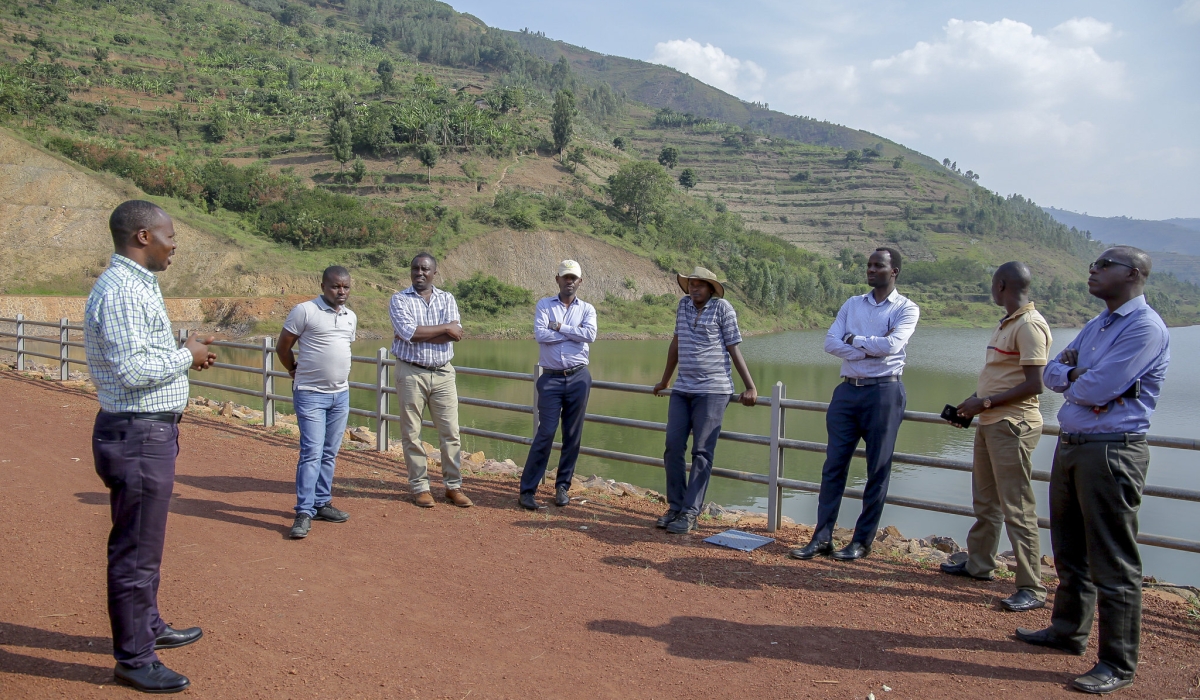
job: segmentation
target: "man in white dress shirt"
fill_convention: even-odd
[[[905,348],[919,319],[919,306],[897,292],[895,286],[902,265],[899,251],[881,246],[868,258],[866,283],[874,289],[865,295],[852,297],[844,303],[826,337],[825,351],[843,360],[841,370],[842,383],[835,389],[827,415],[828,444],[819,497],[817,521],[811,543],[790,553],[793,558],[810,559],[818,555],[830,555],[839,560],[856,560],[869,554],[886,499],[895,442],[906,405],[906,394],[901,378],[905,362]],[[867,478],[862,509],[850,544],[834,553],[832,539],[848,475],[849,465],[860,439],[866,440]]]
[[[534,335],[540,346],[539,365],[543,372],[537,383],[538,430],[528,455],[521,480],[519,503],[524,509],[537,510],[546,507],[535,500],[536,491],[545,474],[554,436],[562,419],[562,447],[556,479],[555,505],[561,507],[569,504],[569,489],[580,448],[582,428],[592,380],[589,370],[589,344],[597,338],[596,312],[593,306],[576,296],[583,279],[580,264],[573,260],[563,260],[555,278],[560,290],[559,295],[541,299],[535,308]]]

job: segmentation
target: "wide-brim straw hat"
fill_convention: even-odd
[[[694,279],[702,280],[710,283],[714,289],[715,295],[719,298],[723,298],[725,291],[723,285],[712,271],[702,267],[695,267],[690,275],[677,274],[677,282],[685,294],[690,294],[690,290],[688,285],[688,281]]]

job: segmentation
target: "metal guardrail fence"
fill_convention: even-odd
[[[787,450],[824,453],[827,444],[785,437],[786,410],[826,412],[829,403],[786,399],[786,386],[776,381],[769,398],[760,396],[756,405],[770,406],[770,435],[760,435],[722,430],[720,440],[768,446],[770,454],[767,474],[713,467],[713,476],[761,484],[768,487],[768,531],[775,532],[781,523],[784,489],[818,493],[821,484],[785,477],[785,455]],[[70,340],[70,332],[82,333],[83,327],[62,319],[57,323],[27,321],[20,314],[15,318],[0,318],[0,323],[15,323],[16,333],[0,331],[0,337],[15,338],[16,347],[0,346],[0,351],[16,352],[18,370],[25,370],[25,355],[59,362],[59,377],[67,380],[69,364],[86,365],[85,361],[68,357],[70,348],[83,348],[83,343]],[[251,366],[216,362],[213,367],[259,375],[263,384],[258,390],[193,379],[191,385],[261,398],[266,428],[274,426],[277,401],[291,403],[292,397],[275,392],[275,378],[289,378],[289,374],[273,368],[275,349],[271,338],[263,338],[260,344],[218,341],[213,346],[261,352],[261,363]],[[375,383],[350,382],[351,389],[375,393],[374,410],[351,408],[350,413],[377,421],[377,451],[389,450],[389,424],[403,419],[389,412],[389,397],[397,393],[391,381],[391,369],[399,361],[390,357],[387,348],[380,348],[375,357],[353,356],[352,362],[375,366]],[[970,506],[889,494],[885,500],[890,505],[970,517],[975,516]],[[971,473],[971,461],[898,452],[893,455],[894,462]],[[530,405],[459,396],[460,404],[531,414],[534,434],[537,428],[536,383]],[[1145,533],[1138,535],[1139,544],[1200,554],[1200,541]],[[585,421],[665,433],[665,423],[586,413]],[[663,468],[663,459],[583,446],[580,454]],[[535,383],[541,368],[525,373],[465,367],[454,367],[461,374]],[[1200,491],[1148,484],[1143,489],[1144,496],[1200,503]],[[1200,450],[1200,439],[1151,435],[1146,438],[1150,446],[1186,450]],[[462,434],[526,445],[532,444],[533,438],[464,426],[459,427]],[[592,389],[651,394],[650,386],[593,380]],[[904,421],[947,425],[936,413],[905,411]],[[25,349],[26,341],[57,345],[57,354],[41,353]],[[56,337],[25,334],[26,326],[59,330]],[[862,500],[863,490],[847,488],[844,496]],[[1049,423],[1042,428],[1045,435],[1059,435],[1059,427]],[[1049,472],[1039,470],[1032,473],[1033,480],[1049,481]],[[1049,529],[1049,520],[1039,517],[1039,528]],[[186,341],[187,331],[179,331],[179,342]],[[857,449],[856,457],[865,457],[865,449]],[[432,421],[424,421],[425,427],[433,427]]]

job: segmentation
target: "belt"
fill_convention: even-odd
[[[442,365],[434,366],[427,366],[419,364],[414,362],[404,361],[405,363],[428,371],[435,372],[440,370],[445,367],[447,363],[443,363]]]
[[[1147,439],[1145,434],[1137,433],[1101,433],[1093,434],[1071,433],[1060,433],[1059,441],[1071,445],[1080,445],[1090,443],[1122,443],[1126,444],[1143,442]]]
[[[588,368],[588,365],[583,364],[565,369],[549,369],[543,368],[542,373],[544,375],[557,376],[570,376]]]
[[[883,383],[894,383],[901,382],[901,375],[891,375],[887,376],[862,378],[842,377],[843,382],[857,387],[875,385]]]
[[[177,424],[181,421],[183,413],[167,412],[141,413],[137,412],[113,412],[101,411],[102,414],[110,417],[132,421],[137,420],[172,423]]]

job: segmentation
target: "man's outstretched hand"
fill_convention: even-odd
[[[211,351],[209,346],[216,339],[212,336],[208,336],[202,339],[197,334],[193,334],[185,341],[184,348],[190,351],[192,355],[192,363],[191,368],[198,371],[209,368],[216,360],[216,354]]]

